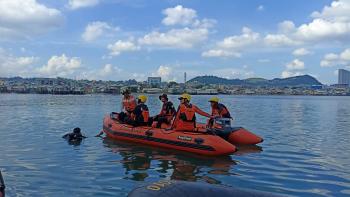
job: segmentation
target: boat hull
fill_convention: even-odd
[[[242,127],[237,127],[239,128],[236,128],[228,135],[227,140],[228,141],[233,144],[238,145],[254,145],[263,142],[263,139],[260,137]]]
[[[163,129],[154,128],[150,127],[135,127],[128,125],[119,123],[108,115],[104,117],[103,126],[103,132],[110,138],[118,140],[135,142],[149,145],[183,151],[197,154],[211,156],[226,155],[234,153],[236,151],[236,147],[222,138],[218,136],[205,133],[197,132],[187,132]]]

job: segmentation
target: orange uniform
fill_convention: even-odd
[[[220,103],[216,103],[218,104],[214,107],[212,107],[212,116],[224,118],[231,118],[231,116],[228,110],[225,105],[224,105]]]
[[[192,131],[195,129],[196,125],[196,118],[195,114],[197,113],[203,116],[210,117],[210,114],[207,113],[201,110],[196,106],[192,104],[184,105],[186,104],[180,104],[175,120],[174,124],[175,130]]]

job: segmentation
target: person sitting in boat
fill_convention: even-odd
[[[211,107],[212,110],[211,115],[215,117],[226,118],[231,118],[231,117],[230,113],[225,105],[221,103],[219,103],[219,98],[215,96],[216,97],[213,97],[209,100]]]
[[[122,91],[123,99],[122,98],[121,108],[121,112],[118,117],[121,122],[123,122],[127,119],[126,118],[130,117],[134,110],[135,110],[137,103],[136,105],[136,100],[133,95],[132,96],[130,92],[127,88],[126,90]]]
[[[196,118],[195,114],[197,113],[203,116],[210,118],[212,118],[213,117],[209,114],[201,110],[196,106],[190,103],[191,97],[191,95],[184,93],[179,97],[180,103],[173,125],[175,129],[175,130],[188,131],[193,131],[196,127]]]
[[[127,117],[125,122],[133,126],[147,126],[149,122],[149,111],[147,106],[145,103],[147,100],[147,96],[143,95],[139,95],[138,98],[138,104],[135,108],[131,115]]]
[[[153,121],[157,121],[156,129],[157,128],[161,128],[161,126],[163,123],[167,124],[171,124],[171,122],[173,118],[175,115],[176,111],[171,101],[169,101],[167,94],[163,94],[159,96],[159,100],[161,100],[163,104],[161,109],[160,113],[152,118]]]

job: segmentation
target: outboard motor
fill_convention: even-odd
[[[208,129],[209,129],[209,131],[213,132],[217,135],[225,139],[227,139],[229,134],[231,133],[233,129],[231,126],[231,119],[229,118],[215,118],[211,120],[212,122],[208,124],[210,125]]]
[[[0,172],[0,197],[5,197],[5,185],[2,175],[0,170]]]

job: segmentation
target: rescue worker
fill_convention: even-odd
[[[133,95],[131,95],[129,90],[127,89],[123,91],[122,92],[123,97],[121,105],[121,111],[118,117],[121,122],[123,122],[127,119],[126,118],[130,117],[133,112],[134,111],[137,104],[136,105],[136,101]]]
[[[156,128],[161,128],[162,123],[171,124],[171,122],[173,118],[175,115],[176,111],[171,101],[169,101],[167,94],[163,94],[159,96],[159,101],[160,99],[163,104],[160,112],[158,115],[154,116],[152,120],[157,122]]]
[[[212,109],[211,115],[215,117],[227,118],[231,118],[231,117],[230,113],[225,105],[221,103],[219,103],[219,98],[215,96],[209,100],[209,101],[211,105],[211,109]]]
[[[210,118],[212,118],[213,117],[209,114],[201,110],[196,106],[190,103],[191,97],[189,94],[185,93],[179,97],[180,103],[173,126],[174,126],[175,130],[188,131],[193,131],[196,127],[196,118],[195,114],[197,113],[203,116]]]
[[[134,126],[144,126],[148,125],[149,119],[149,111],[147,106],[145,103],[147,100],[147,96],[143,95],[139,95],[138,98],[138,104],[135,108],[131,115],[132,116],[127,117],[126,119],[126,123],[131,125]]]

